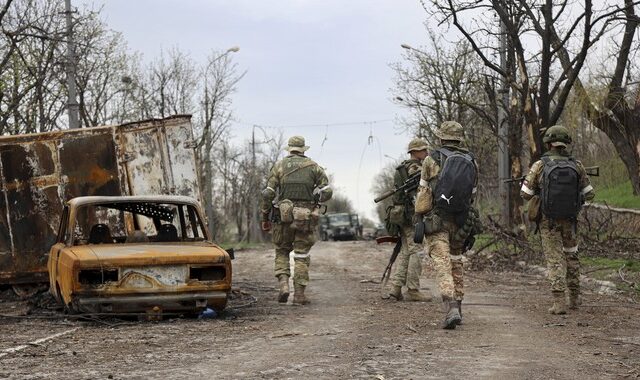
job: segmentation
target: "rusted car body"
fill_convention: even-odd
[[[190,196],[200,200],[193,135],[189,115],[113,126],[88,128],[37,134],[0,137],[0,257],[0,284],[17,284],[47,282],[47,256],[49,249],[56,241],[57,228],[65,202],[73,197],[96,195],[125,195],[170,194]]]
[[[57,241],[50,250],[48,265],[51,294],[71,312],[104,313],[131,313],[196,312],[208,307],[220,312],[225,308],[231,287],[232,269],[229,254],[208,239],[199,204],[192,198],[180,196],[126,196],[122,197],[80,197],[70,200],[63,211]]]

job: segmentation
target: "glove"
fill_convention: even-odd
[[[272,226],[270,221],[262,221],[261,224],[261,228],[262,230],[267,232],[271,230]]]

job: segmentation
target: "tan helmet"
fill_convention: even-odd
[[[543,139],[543,143],[549,143],[555,147],[567,147],[567,145],[572,143],[571,137],[567,128],[561,125],[555,125],[548,128],[545,132]]]
[[[412,153],[410,152],[414,151],[428,150],[428,145],[427,143],[424,139],[417,137],[411,140],[408,145],[408,149],[407,153]]]
[[[464,130],[461,124],[457,122],[453,121],[444,121],[439,128],[435,133],[436,136],[442,140],[460,141],[464,141],[465,137]]]
[[[304,137],[300,136],[292,136],[288,141],[288,147],[285,149],[290,152],[298,152],[302,153],[309,149],[310,147],[305,145],[305,141]]]

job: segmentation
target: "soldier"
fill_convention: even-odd
[[[403,191],[397,191],[393,197],[393,207],[389,209],[390,222],[394,224],[398,230],[397,234],[401,240],[401,250],[395,272],[392,278],[393,286],[388,295],[397,300],[403,300],[402,289],[403,285],[407,287],[406,300],[410,301],[425,302],[430,301],[431,297],[420,292],[420,277],[422,272],[421,251],[421,246],[414,242],[415,227],[413,221],[413,216],[415,212],[414,203],[415,191],[408,194]],[[420,138],[413,138],[408,145],[408,152],[410,159],[403,161],[401,165],[397,167],[394,177],[394,184],[396,188],[400,187],[408,178],[421,170],[423,160],[428,156],[428,147],[426,141]]]
[[[537,161],[532,166],[522,185],[520,195],[537,209],[529,210],[538,214],[537,226],[540,231],[543,249],[547,263],[553,299],[553,304],[549,310],[550,314],[566,314],[565,290],[569,289],[569,308],[576,309],[580,304],[580,270],[576,237],[577,217],[584,200],[594,199],[595,193],[582,164],[574,159],[567,150],[567,146],[572,140],[567,129],[559,124],[546,129],[543,140],[548,151]]]
[[[262,230],[267,231],[271,230],[270,211],[276,212],[272,235],[272,240],[275,247],[275,275],[279,281],[279,291],[278,302],[286,304],[289,294],[290,265],[289,260],[291,251],[294,251],[294,296],[293,303],[300,305],[309,303],[304,293],[309,281],[310,249],[315,242],[315,229],[318,219],[318,204],[329,200],[333,193],[324,170],[316,163],[303,154],[309,149],[303,136],[293,136],[288,141],[288,155],[273,166],[267,181],[267,186],[262,192],[261,212],[262,216]],[[274,208],[276,196],[278,201]]]
[[[464,135],[463,127],[455,121],[444,121],[436,133],[441,145],[424,160],[416,204],[416,212],[419,220],[423,220],[425,235],[425,250],[433,260],[436,273],[436,278],[446,312],[443,328],[453,329],[462,322],[461,305],[464,296],[463,285],[463,255],[466,244],[473,233],[466,228],[471,217],[477,218],[477,212],[471,206],[477,183],[477,166],[471,153],[463,147]]]

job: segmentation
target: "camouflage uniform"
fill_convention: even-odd
[[[580,268],[578,256],[578,246],[576,238],[576,221],[564,219],[551,220],[542,215],[539,225],[543,249],[547,264],[549,280],[551,284],[551,289],[555,299],[554,304],[550,310],[552,314],[564,314],[564,302],[565,290],[569,290],[571,307],[576,307],[579,302],[580,286]],[[535,195],[540,193],[542,186],[544,164],[542,160],[538,160],[532,166],[522,185],[520,194],[525,200],[529,200]],[[594,199],[595,193],[584,168],[580,162],[576,160],[580,184],[580,191],[585,200]],[[566,145],[560,142],[555,142],[549,151],[543,155],[553,160],[565,159],[570,156],[565,149]]]
[[[392,284],[397,287],[401,288],[406,285],[407,289],[414,293],[420,289],[420,277],[422,273],[422,262],[421,254],[422,247],[414,242],[415,227],[412,221],[412,217],[415,211],[413,204],[413,198],[416,194],[406,194],[403,192],[398,192],[394,194],[393,201],[395,207],[399,207],[403,209],[404,217],[403,223],[399,226],[399,233],[402,246],[397,259],[396,268],[392,280]],[[420,171],[422,162],[417,159],[411,159],[403,162],[396,172],[394,178],[395,187],[401,186],[408,177]],[[424,149],[427,148],[425,143]]]
[[[425,235],[425,250],[429,254],[433,261],[436,272],[436,280],[442,297],[459,301],[462,301],[464,297],[464,285],[463,276],[464,272],[463,263],[463,249],[464,243],[453,238],[460,228],[449,215],[440,215],[442,222],[442,230],[431,234]],[[430,155],[424,162],[421,175],[421,185],[434,190],[437,183],[438,175],[440,171],[440,165]],[[459,151],[468,152],[468,150],[459,146],[449,145],[445,145],[445,147],[453,151]]]
[[[441,212],[436,209],[432,209],[425,216],[425,223],[429,223],[429,218],[438,218],[441,222],[441,226],[436,232],[425,234],[424,246],[427,254],[432,258],[436,272],[436,281],[447,312],[443,325],[444,329],[455,329],[456,325],[462,324],[461,309],[461,304],[464,297],[464,282],[463,277],[464,273],[463,258],[464,241],[460,241],[454,237],[459,235],[460,226],[454,221],[454,217]],[[452,121],[444,121],[435,134],[440,140],[441,146],[451,151],[468,152],[462,145],[464,140],[464,129],[459,123]],[[424,160],[422,169],[419,192],[426,191],[433,192],[436,187],[439,177],[441,165],[432,154]]]
[[[293,280],[297,295],[299,290],[302,294],[309,281],[310,250],[315,242],[315,231],[317,224],[317,203],[331,199],[332,193],[326,173],[320,166],[303,154],[309,147],[305,145],[303,136],[294,136],[289,141],[289,155],[276,163],[272,169],[267,181],[267,186],[262,193],[261,212],[263,221],[268,221],[274,199],[278,196],[278,205],[282,205],[283,199],[292,201],[294,207],[306,209],[311,212],[309,220],[305,222],[289,222],[285,223],[277,220],[273,226],[272,241],[275,247],[275,276],[281,280],[286,279],[287,283],[290,276],[290,265],[289,258],[292,250],[294,254],[294,276]],[[278,212],[277,208],[273,210]]]

